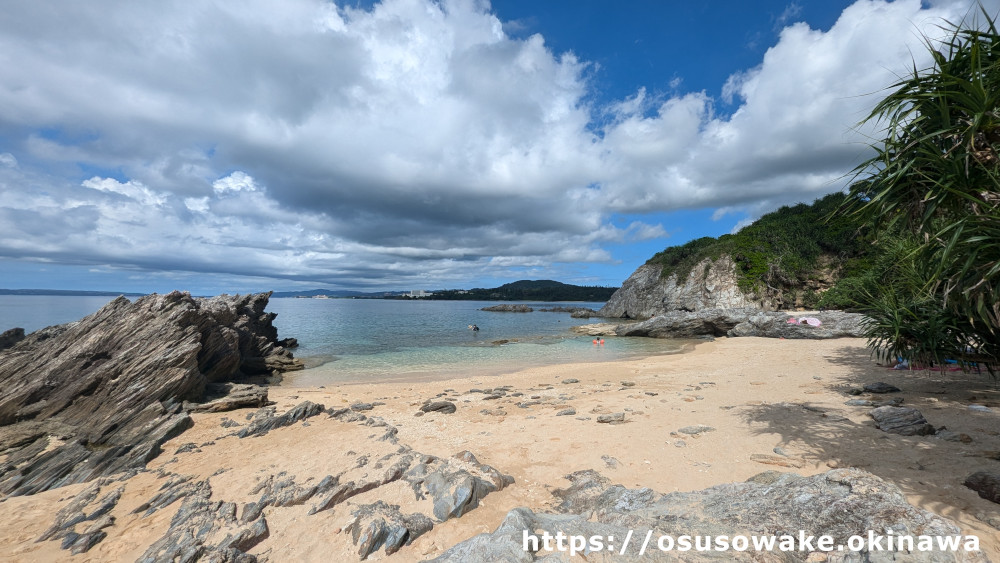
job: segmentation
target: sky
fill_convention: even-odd
[[[0,287],[152,292],[179,289],[201,294],[324,288],[368,291],[488,287],[522,279],[551,279],[582,285],[618,286],[656,251],[697,238],[734,232],[768,211],[844,189],[878,137],[877,125],[861,123],[895,79],[930,63],[924,41],[945,37],[941,25],[975,16],[975,4],[967,0],[737,1],[401,0],[333,2],[322,0],[157,0],[65,2],[10,2],[0,20]],[[1000,12],[1000,0],[982,2],[989,14]]]

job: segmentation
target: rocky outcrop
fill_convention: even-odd
[[[646,319],[672,311],[700,311],[706,309],[750,308],[761,309],[775,309],[775,303],[759,300],[747,295],[738,287],[733,262],[729,257],[725,256],[716,261],[706,260],[695,266],[685,280],[679,280],[675,274],[666,278],[661,277],[662,267],[657,264],[643,264],[631,275],[598,312],[599,317]]]
[[[174,292],[166,295],[149,295],[132,302],[121,296],[81,321],[35,331],[0,354],[0,460],[0,494],[18,495],[29,494],[142,466],[160,452],[160,444],[184,431],[193,424],[184,407],[218,396],[220,384],[302,367],[285,348],[277,346],[277,330],[272,324],[275,314],[264,312],[270,294],[193,298],[187,293]],[[240,404],[260,405],[267,398],[257,390],[247,390]]]
[[[25,338],[25,333],[24,329],[19,327],[7,330],[0,334],[0,351],[11,347]]]
[[[514,484],[513,478],[478,460],[469,450],[445,458],[423,454],[397,442],[397,429],[381,419],[344,409],[326,412],[339,424],[386,428],[382,437],[370,436],[372,447],[345,466],[333,463],[330,475],[297,477],[284,471],[259,476],[257,482],[240,496],[254,499],[243,503],[232,500],[235,491],[222,469],[204,479],[159,468],[157,477],[164,480],[152,497],[125,513],[118,509],[118,523],[112,513],[134,474],[97,479],[58,512],[52,524],[36,541],[59,541],[62,548],[74,554],[86,552],[109,537],[117,540],[124,529],[158,512],[179,504],[163,535],[146,548],[139,561],[214,561],[253,562],[259,557],[249,552],[273,533],[267,518],[287,523],[286,508],[310,505],[305,518],[325,513],[369,492],[368,503],[358,503],[349,511],[352,517],[340,531],[350,537],[361,561],[382,548],[388,556],[432,529],[435,525],[462,516],[478,507],[485,496]],[[300,420],[301,413],[313,413],[315,404],[306,402],[278,416],[272,406],[256,411],[254,421]],[[400,492],[418,502],[429,499],[429,514],[415,512],[404,515],[398,505],[386,503],[379,497],[401,499]],[[221,491],[213,491],[213,483],[222,483]]]
[[[497,305],[485,307],[481,309],[482,311],[493,312],[513,312],[524,313],[533,312],[533,308],[522,304],[501,304]]]
[[[745,321],[752,315],[758,312],[756,309],[742,308],[740,309],[705,309],[697,312],[675,311],[659,315],[645,321],[621,325],[615,331],[618,336],[642,336],[658,338],[694,338],[700,336],[724,336],[738,324]]]
[[[646,321],[619,325],[614,332],[619,336],[642,336],[662,338],[694,338],[704,336],[751,336],[796,339],[820,339],[863,336],[863,315],[833,311],[809,314],[821,321],[820,327],[806,324],[792,324],[787,321],[794,318],[783,312],[765,312],[750,308],[733,309],[704,309],[696,312],[674,311],[656,316]]]
[[[569,474],[570,488],[553,492],[561,501],[554,514],[536,513],[526,508],[514,508],[494,532],[477,536],[457,544],[432,561],[442,563],[473,561],[537,562],[548,557],[582,556],[588,561],[661,561],[688,560],[751,561],[764,560],[800,561],[989,561],[981,552],[886,549],[885,535],[889,529],[895,535],[933,538],[961,536],[961,530],[950,521],[907,503],[901,491],[894,485],[860,469],[839,469],[808,477],[773,471],[760,474],[745,482],[719,485],[701,491],[660,494],[647,488],[631,489],[612,484],[591,469]],[[720,551],[695,549],[694,536],[732,539],[739,535],[776,536],[793,549],[766,551],[724,549]],[[847,549],[852,536],[868,537],[869,531],[882,535],[881,548],[868,551],[867,544],[855,553]],[[813,558],[809,552],[818,552],[817,539],[821,536],[832,537],[832,551],[818,554],[826,558]],[[585,538],[585,544],[575,543],[570,554],[570,537]],[[678,542],[686,535],[692,545],[685,551]],[[556,551],[556,534],[563,536],[562,553]],[[808,545],[802,545],[801,537],[812,539]],[[600,546],[590,543],[591,538],[598,538]],[[659,545],[660,537],[671,540]]]

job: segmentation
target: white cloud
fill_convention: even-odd
[[[935,34],[942,19],[961,20],[971,4],[958,0],[922,7],[919,0],[858,0],[826,33],[798,23],[786,28],[758,66],[735,74],[720,88],[722,99],[739,105],[731,114],[718,114],[713,92],[685,92],[654,98],[641,89],[632,97],[604,107],[595,105],[586,75],[591,63],[549,50],[542,35],[513,40],[485,3],[472,0],[386,0],[367,12],[318,0],[255,0],[244,4],[97,0],[50,9],[44,2],[16,3],[0,21],[0,54],[19,63],[0,66],[0,126],[27,134],[0,156],[0,252],[2,256],[360,284],[381,277],[386,285],[506,274],[508,268],[614,260],[602,244],[625,239],[644,240],[666,236],[662,226],[635,223],[623,231],[612,226],[612,214],[713,206],[758,215],[785,202],[807,200],[841,188],[873,131],[853,129],[896,75],[924,62],[920,33]],[[78,182],[77,164],[115,172]],[[793,3],[782,17],[797,17]]]
[[[252,177],[244,172],[240,171],[236,171],[228,176],[219,179],[212,183],[213,190],[218,194],[224,194],[228,192],[242,192],[240,191],[251,192],[258,191],[258,187]]]
[[[83,187],[99,191],[118,194],[126,197],[140,204],[147,206],[157,206],[162,205],[166,202],[166,198],[163,194],[159,194],[154,192],[138,182],[130,181],[122,183],[112,178],[104,178],[94,177],[81,183]]]
[[[652,240],[662,238],[666,238],[670,236],[669,234],[661,224],[651,225],[643,222],[635,221],[630,224],[627,229],[631,240],[639,241]]]

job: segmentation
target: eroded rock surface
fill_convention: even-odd
[[[877,427],[885,432],[907,436],[920,436],[931,435],[935,433],[935,429],[923,416],[917,409],[909,407],[887,406],[874,408],[869,414],[874,420]]]
[[[446,458],[423,454],[397,442],[397,429],[379,417],[368,417],[346,409],[332,412],[329,423],[378,430],[368,436],[370,447],[347,464],[330,465],[331,474],[299,477],[287,471],[261,475],[254,485],[235,490],[227,480],[228,470],[223,468],[206,478],[172,472],[163,465],[157,470],[161,485],[139,505],[129,509],[118,524],[111,514],[134,473],[97,480],[74,497],[57,515],[52,524],[36,541],[60,541],[62,548],[78,554],[88,550],[109,536],[117,540],[123,529],[162,511],[172,515],[168,529],[146,549],[138,561],[221,561],[244,562],[268,560],[267,549],[253,549],[274,533],[267,519],[285,522],[279,511],[302,505],[310,507],[298,513],[311,517],[345,506],[352,518],[342,530],[355,545],[360,560],[381,549],[390,555],[442,522],[462,516],[478,507],[484,496],[513,484],[513,478],[483,463],[467,450]],[[277,415],[273,406],[258,410],[253,418],[259,422],[296,419],[302,412],[310,413],[323,406],[306,402]],[[384,502],[381,497],[393,495],[393,491],[410,491],[418,510],[404,515],[399,506]],[[220,439],[241,440],[234,434]],[[282,431],[279,424],[270,431]]]
[[[661,494],[647,488],[633,489],[611,484],[592,469],[569,474],[570,487],[553,492],[561,501],[555,513],[543,514],[524,508],[513,509],[494,532],[477,536],[457,544],[432,561],[438,562],[499,561],[528,562],[568,555],[542,549],[540,541],[524,549],[524,530],[538,537],[544,533],[583,537],[616,538],[612,550],[582,548],[576,555],[592,562],[615,561],[773,560],[792,561],[989,561],[981,552],[915,551],[830,552],[827,559],[808,559],[812,550],[764,553],[733,551],[660,551],[653,544],[640,556],[644,535],[651,530],[653,539],[666,535],[676,538],[681,536],[796,535],[800,529],[808,536],[831,535],[835,545],[847,546],[850,536],[867,536],[869,530],[890,531],[897,535],[930,536],[960,536],[961,530],[950,521],[908,504],[899,488],[863,470],[838,469],[809,477],[771,471],[760,474],[745,482],[720,485],[698,491]],[[635,537],[625,545],[630,530]]]
[[[142,466],[159,453],[160,445],[192,425],[185,409],[185,402],[200,403],[206,398],[206,391],[218,392],[217,384],[271,374],[273,370],[298,369],[302,364],[277,343],[277,330],[272,324],[275,314],[264,312],[270,294],[193,298],[187,293],[174,292],[166,295],[149,295],[132,302],[120,296],[95,313],[79,321],[36,331],[0,353],[0,456],[0,494],[17,495],[30,494]],[[244,401],[259,404],[267,398],[255,389]],[[217,404],[209,409],[227,408]]]
[[[728,308],[773,308],[770,303],[761,303],[746,295],[739,288],[732,260],[726,256],[714,262],[707,260],[695,266],[686,279],[678,280],[676,276],[661,278],[662,266],[654,264],[643,264],[631,275],[598,312],[598,316],[613,318],[647,319],[673,311],[699,311],[705,309]]]
[[[696,311],[673,311],[661,314],[645,321],[619,325],[614,332],[619,336],[641,336],[661,338],[694,338],[704,336],[750,336],[793,339],[820,339],[863,336],[862,327],[863,315],[833,311],[809,314],[822,322],[817,328],[806,324],[792,324],[787,321],[792,317],[783,312],[765,312],[751,308],[716,308]]]
[[[495,312],[515,312],[524,313],[533,312],[534,308],[521,304],[501,304],[497,305],[485,307],[481,309],[482,311]]]

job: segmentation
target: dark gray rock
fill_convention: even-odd
[[[482,308],[481,311],[496,312],[511,312],[524,313],[533,312],[533,308],[526,305],[518,304],[500,304],[498,305],[490,306]]]
[[[846,401],[844,404],[848,406],[863,406],[870,407],[893,406],[897,406],[903,403],[903,398],[898,397],[885,401],[878,401],[862,399],[854,399]]]
[[[331,486],[325,488],[326,492],[322,495],[317,503],[311,507],[309,514],[313,514],[331,509],[348,499],[360,494],[402,479],[414,461],[414,454],[407,452],[405,447],[388,459],[382,460],[383,465],[389,465],[386,469],[380,473],[373,472],[366,474],[364,480],[343,482],[336,478]]]
[[[875,421],[877,427],[885,432],[908,436],[921,436],[934,434],[935,430],[917,409],[908,407],[882,406],[872,410],[868,413]]]
[[[246,523],[256,521],[267,506],[281,507],[294,506],[304,504],[315,496],[324,494],[339,485],[339,478],[329,475],[317,482],[310,485],[299,485],[295,483],[294,476],[285,476],[282,474],[269,476],[250,491],[251,494],[262,494],[257,501],[244,504],[240,517],[241,522]]]
[[[782,312],[764,312],[754,308],[736,308],[732,309],[704,309],[696,311],[668,311],[642,322],[619,325],[614,332],[619,336],[643,336],[661,338],[695,338],[703,336],[727,336],[732,337],[749,336],[794,339],[821,339],[863,336],[862,315],[831,311],[809,315],[819,319],[823,323],[818,327],[788,323],[789,315]]]
[[[756,313],[757,309],[706,309],[697,312],[681,311],[673,311],[661,314],[648,320],[642,322],[620,325],[614,332],[619,336],[642,336],[658,338],[693,338],[703,335],[724,336],[739,323],[744,321],[752,314]]]
[[[597,423],[613,424],[617,424],[625,422],[625,415],[622,411],[617,413],[599,415],[597,418]]]
[[[268,529],[263,517],[247,526],[241,526],[236,518],[236,505],[230,502],[211,500],[212,490],[208,480],[196,482],[190,494],[186,495],[180,507],[171,520],[169,529],[140,556],[138,563],[156,563],[162,561],[193,561],[203,559],[207,561],[228,561],[244,563],[256,562],[258,558],[245,552],[268,536]],[[228,531],[219,543],[212,543],[210,539],[222,536],[222,531]]]
[[[575,415],[577,411],[573,408],[569,408],[558,411],[555,416],[568,416]]]
[[[571,307],[555,306],[557,307],[543,308],[538,310],[541,312],[558,312],[571,313],[571,318],[589,318],[593,316],[598,316],[597,311],[589,308],[579,307]]]
[[[108,536],[104,529],[114,524],[114,518],[107,514],[117,506],[125,487],[121,486],[107,492],[100,499],[96,499],[100,493],[112,480],[108,479],[94,482],[57,513],[54,522],[36,541],[61,540],[61,548],[75,554],[84,553]]]
[[[512,509],[495,532],[480,535],[453,546],[432,561],[440,563],[475,561],[540,561],[560,554],[542,549],[541,533],[586,537],[617,538],[612,551],[605,545],[598,550],[575,553],[577,557],[585,555],[587,561],[676,561],[680,560],[759,561],[761,553],[732,551],[664,552],[650,548],[640,557],[645,531],[652,531],[652,537],[763,535],[796,536],[800,530],[807,536],[831,535],[835,545],[847,545],[850,536],[866,536],[870,530],[891,530],[897,535],[956,536],[962,532],[953,522],[908,504],[899,488],[865,471],[851,468],[835,470],[809,477],[769,470],[742,483],[725,484],[698,491],[661,494],[649,489],[631,489],[612,484],[594,471],[582,471],[569,475],[570,487],[553,492],[561,501],[554,514],[537,514],[526,508]],[[981,552],[926,552],[915,551],[830,552],[828,561],[989,561]],[[809,555],[809,551],[775,553],[765,560],[804,561]],[[630,531],[637,535],[629,544],[623,544]],[[524,530],[529,530],[528,549],[524,549]]]
[[[489,465],[481,464],[471,452],[463,451],[448,460],[427,455],[415,466],[406,473],[405,478],[411,485],[418,498],[430,497],[433,501],[433,517],[439,522],[459,517],[478,506],[480,500],[490,493],[501,490],[514,482],[513,477],[503,474]]]
[[[195,299],[185,293],[175,292],[164,295],[148,295],[132,302],[120,296],[95,313],[79,321],[34,332],[0,354],[0,458],[0,494],[24,495],[145,466],[160,450],[160,445],[193,424],[181,405],[202,402],[210,385],[252,376],[244,367],[248,358],[267,358],[279,353],[283,362],[299,362],[275,345],[277,332],[272,322],[276,315],[264,312],[270,294]],[[61,438],[51,448],[50,435]]]
[[[977,492],[981,498],[1000,504],[1000,473],[981,471],[973,474],[966,478],[963,484],[967,487]]]
[[[4,350],[13,346],[25,338],[25,332],[23,328],[17,327],[0,333],[0,350]]]
[[[380,500],[372,504],[362,505],[351,514],[354,518],[343,531],[351,533],[353,542],[358,548],[359,559],[363,560],[384,546],[386,555],[391,555],[405,545],[409,545],[417,538],[433,528],[433,522],[423,514],[416,513],[405,516],[400,512],[398,505],[390,505]]]
[[[305,419],[319,414],[323,412],[325,408],[323,404],[317,404],[310,401],[304,401],[289,411],[279,416],[266,416],[259,418],[255,418],[249,425],[238,432],[235,435],[241,438],[252,436],[261,436],[277,428],[288,426]]]
[[[445,414],[450,414],[456,412],[457,408],[454,403],[447,401],[437,401],[433,402],[430,402],[424,405],[420,409],[421,411],[426,413],[433,412],[439,412]]]
[[[877,382],[873,383],[870,383],[863,386],[864,391],[877,394],[893,393],[900,392],[900,389],[892,385],[882,382]]]
[[[243,408],[257,408],[265,406],[269,403],[267,388],[259,385],[226,382],[224,383],[211,383],[206,385],[205,394],[202,403],[194,404],[190,403],[185,405],[185,409],[191,412],[223,412]]]

